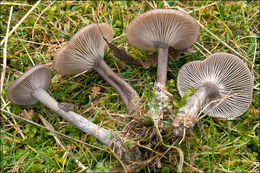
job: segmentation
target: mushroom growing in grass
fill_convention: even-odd
[[[185,128],[192,128],[197,121],[198,121],[200,112],[202,112],[206,115],[216,118],[231,120],[241,115],[247,111],[252,100],[252,95],[254,83],[253,80],[253,76],[246,64],[240,59],[234,55],[226,53],[215,53],[203,61],[195,61],[185,64],[180,70],[177,79],[177,86],[179,94],[183,97],[186,92],[189,88],[193,88],[197,90],[192,96],[188,97],[185,105],[179,111],[173,123],[174,131],[173,131],[176,136],[185,136]]]
[[[181,51],[191,46],[196,42],[200,31],[200,27],[196,20],[189,15],[184,13],[180,11],[169,9],[154,9],[140,15],[135,18],[127,27],[126,33],[126,37],[129,43],[133,46],[141,49],[147,51],[155,52],[158,50],[157,80],[155,86],[161,88],[165,89],[167,73],[168,53],[169,47]]]
[[[72,111],[68,111],[63,109],[58,102],[49,95],[47,91],[51,83],[51,72],[50,68],[46,65],[36,65],[27,71],[18,78],[8,87],[7,92],[7,96],[11,102],[20,105],[31,105],[35,104],[39,101],[55,112],[60,116],[75,126],[86,133],[96,138],[102,143],[111,147],[115,152],[115,153],[119,155],[121,159],[125,159],[126,155],[125,149],[121,143],[119,138],[115,137],[115,134],[111,131],[103,128],[95,124],[78,114]]]
[[[141,49],[147,51],[156,52],[158,49],[158,54],[157,77],[155,87],[157,98],[153,99],[156,103],[159,102],[159,108],[163,106],[165,100],[168,100],[168,96],[169,94],[166,89],[167,68],[168,62],[168,50],[170,47],[175,50],[181,52],[194,44],[197,40],[200,31],[200,27],[196,20],[189,15],[184,13],[180,11],[169,9],[154,9],[140,15],[135,18],[127,27],[126,33],[126,37],[129,43],[133,46]],[[158,122],[158,115],[155,115],[157,120]]]
[[[121,97],[126,106],[129,113],[134,113],[138,109],[140,101],[139,95],[137,93],[127,82],[115,74],[103,59],[105,49],[107,48],[107,44],[103,38],[103,36],[109,41],[111,41],[114,35],[114,31],[110,25],[105,23],[97,24],[92,24],[88,25],[77,32],[71,39],[62,49],[57,52],[54,59],[53,67],[56,71],[62,75],[66,75],[77,74],[86,70],[94,70],[100,74],[109,84],[115,88]]]

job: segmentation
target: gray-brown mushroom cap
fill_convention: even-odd
[[[78,31],[64,47],[59,50],[55,56],[54,61],[53,67],[56,71],[62,75],[78,74],[79,73],[93,68],[97,59],[103,58],[105,49],[106,49],[107,45],[100,32],[101,31],[104,37],[109,41],[111,41],[114,35],[113,28],[109,24],[105,23],[97,24],[91,24],[84,27]]]
[[[143,50],[155,52],[157,47],[159,43],[165,45],[172,47],[177,50],[181,50],[189,47],[196,42],[200,31],[200,27],[196,20],[189,15],[183,12],[171,9],[154,9],[140,15],[135,18],[127,27],[126,33],[126,37],[129,43],[133,46],[139,48]]]
[[[240,59],[234,55],[226,53],[215,53],[203,61],[195,61],[185,64],[180,70],[177,79],[177,87],[180,95],[183,96],[188,89],[192,87],[196,89],[204,85],[208,85],[211,91],[211,95],[207,97],[205,101],[204,106],[208,105],[212,101],[226,97],[221,102],[217,102],[213,103],[202,112],[207,113],[212,117],[227,119],[232,119],[241,115],[248,109],[252,101],[252,95],[254,83],[253,80],[253,76],[246,64]]]
[[[23,74],[16,79],[8,88],[7,91],[7,96],[11,102],[20,105],[31,105],[35,104],[39,101],[33,97],[32,94],[33,90],[40,88],[41,88],[47,91],[48,90],[51,83],[51,80],[52,76],[50,68],[46,65],[40,64],[42,65],[37,65],[28,70]]]

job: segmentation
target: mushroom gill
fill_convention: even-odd
[[[253,83],[253,76],[245,63],[240,59],[234,55],[226,53],[215,53],[203,61],[195,61],[185,64],[180,70],[177,79],[177,87],[180,95],[183,97],[186,91],[191,87],[197,90],[194,94],[188,98],[186,104],[179,111],[173,123],[174,127],[174,132],[176,136],[182,135],[183,129],[187,127],[189,128],[193,126],[198,119],[198,113],[202,110],[206,114],[212,117],[224,119],[233,119],[243,114],[249,107],[252,101]]]

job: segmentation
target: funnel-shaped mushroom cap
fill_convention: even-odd
[[[100,32],[101,31],[104,37],[109,41],[111,41],[114,35],[114,31],[110,25],[105,23],[101,23],[99,24],[91,24],[86,26],[77,32],[65,46],[59,50],[54,59],[54,64],[53,66],[56,71],[62,75],[76,74],[93,68],[96,60],[100,58],[103,58],[104,54],[104,50],[106,49],[107,45]]]
[[[203,111],[212,117],[228,119],[232,119],[241,115],[248,109],[250,104],[252,100],[253,85],[253,77],[249,69],[245,63],[240,59],[234,55],[226,53],[215,53],[203,61],[194,61],[186,64],[180,69],[177,80],[177,87],[180,95],[183,97],[187,89],[192,87],[196,89],[206,85],[209,94],[204,104],[205,105],[209,104],[211,101],[219,99],[226,97],[223,101],[213,103]]]
[[[8,88],[7,91],[7,96],[11,102],[12,102],[19,105],[31,105],[35,104],[39,101],[33,97],[32,94],[33,90],[40,88],[41,88],[47,91],[48,90],[51,83],[52,74],[50,69],[47,65],[41,64],[42,65],[37,65],[28,70],[14,81]]]
[[[175,10],[169,9],[154,9],[142,14],[138,16],[128,25],[126,33],[126,37],[128,41],[132,46],[148,51],[153,51],[151,52],[157,51],[155,47],[159,44],[166,45],[172,47],[177,50],[181,50],[189,47],[196,42],[200,31],[200,27],[196,20],[189,15],[183,12]]]

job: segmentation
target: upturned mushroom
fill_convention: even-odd
[[[135,18],[127,27],[126,33],[126,37],[129,43],[133,46],[141,49],[147,51],[155,52],[158,50],[157,80],[155,86],[161,88],[165,89],[167,74],[168,52],[169,47],[181,51],[189,47],[196,42],[200,31],[200,27],[198,23],[191,16],[180,11],[169,9],[154,9],[140,15]]]
[[[254,83],[253,80],[253,76],[246,64],[240,59],[234,55],[226,53],[215,53],[203,61],[195,61],[185,64],[180,70],[177,79],[177,86],[179,94],[183,97],[186,91],[190,88],[196,89],[195,93],[187,99],[186,104],[179,111],[173,123],[174,130],[173,131],[176,136],[180,136],[185,135],[185,129],[191,129],[198,120],[200,111],[211,117],[230,120],[242,115],[249,107],[252,101],[252,95]]]
[[[31,105],[35,104],[39,101],[45,105],[60,116],[75,126],[86,133],[96,138],[102,143],[109,146],[114,150],[116,154],[118,154],[121,159],[126,159],[126,151],[121,143],[120,139],[115,136],[114,132],[103,128],[95,124],[78,114],[72,111],[64,110],[57,101],[48,94],[48,89],[51,83],[52,74],[50,68],[46,65],[37,65],[28,70],[19,77],[8,87],[7,92],[7,96],[11,102],[20,105]]]
[[[105,40],[111,41],[114,35],[114,31],[110,25],[105,23],[101,23],[99,24],[91,24],[79,30],[64,47],[59,50],[55,56],[54,60],[53,67],[56,71],[62,75],[67,75],[76,74],[82,72],[86,70],[94,70],[100,74],[109,84],[115,88],[121,97],[126,106],[129,113],[134,113],[138,109],[140,101],[139,95],[136,92],[128,83],[114,73],[110,67],[106,63],[103,59],[105,49],[108,48],[103,36],[107,39]]]
[[[155,96],[151,104],[151,108],[148,113],[151,113],[154,120],[160,127],[160,119],[161,115],[165,109],[170,111],[170,108],[166,108],[167,103],[171,94],[167,92],[166,85],[167,74],[168,58],[168,53],[169,47],[177,52],[181,52],[188,48],[197,41],[198,35],[199,37],[200,28],[199,24],[191,16],[180,11],[169,9],[154,9],[140,15],[135,18],[127,27],[126,33],[126,37],[129,43],[134,47],[139,48],[146,51],[156,52],[158,50],[157,78],[154,86],[155,90]]]

